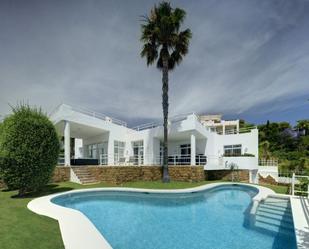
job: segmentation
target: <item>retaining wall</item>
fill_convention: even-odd
[[[99,181],[116,184],[120,184],[125,182],[138,181],[158,181],[162,179],[162,167],[158,166],[96,166],[87,166],[92,175],[95,176],[97,181]],[[204,168],[201,166],[169,166],[169,173],[171,181],[179,181],[196,182],[205,180]]]
[[[51,182],[61,182],[70,181],[70,167],[58,166],[57,166],[54,171]]]

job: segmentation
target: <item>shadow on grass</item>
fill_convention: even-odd
[[[45,186],[41,189],[41,190],[33,192],[26,193],[25,195],[21,196],[20,197],[17,193],[13,193],[15,194],[10,197],[12,198],[20,199],[27,198],[34,198],[52,194],[73,190],[75,188],[67,187],[59,187],[59,185],[57,184],[50,184]],[[1,191],[4,192],[9,192],[13,190],[11,190],[5,189]]]

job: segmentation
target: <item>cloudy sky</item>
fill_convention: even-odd
[[[28,1],[0,0],[0,114],[10,113],[8,103],[13,105],[20,101],[25,101],[38,106],[49,112],[60,103],[64,103],[88,108],[129,121],[131,125],[149,120],[161,118],[161,72],[154,67],[147,67],[144,59],[140,59],[140,16],[147,13],[156,1],[84,0],[46,0]],[[252,122],[261,123],[269,119],[273,121],[285,120],[293,122],[299,119],[309,118],[309,64],[309,0],[208,0],[184,1],[172,1],[172,5],[186,9],[187,16],[184,28],[189,27],[193,33],[189,51],[183,62],[170,76],[170,111],[171,115],[189,112],[204,113],[222,113],[227,118],[244,118]]]

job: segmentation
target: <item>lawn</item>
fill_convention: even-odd
[[[13,197],[18,193],[15,191],[0,191],[0,249],[62,249],[64,248],[61,237],[58,222],[52,219],[32,213],[26,206],[29,201],[36,197],[76,189],[100,187],[111,187],[114,185],[103,183],[87,186],[83,186],[78,184],[67,182],[62,183],[48,185],[39,193],[23,198],[19,198]],[[121,186],[126,187],[147,188],[158,189],[177,189],[194,187],[214,182],[215,181],[205,181],[197,183],[177,182],[172,182],[166,185],[159,181],[155,182],[134,182],[126,183]],[[284,193],[287,191],[287,187],[280,186],[264,185],[271,188],[278,193]]]
[[[277,193],[280,194],[288,194],[289,188],[287,185],[272,185],[266,184],[262,184],[260,185],[271,189]]]

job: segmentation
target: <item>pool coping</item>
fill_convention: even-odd
[[[201,191],[214,188],[215,187],[227,185],[236,185],[247,186],[257,188],[259,192],[253,198],[253,207],[268,196],[271,195],[275,195],[274,191],[268,188],[257,185],[242,183],[221,182],[219,183],[212,183],[192,188],[167,190],[165,189],[152,189],[130,188],[118,187],[94,188],[75,190],[68,191],[41,197],[35,199],[29,202],[27,206],[30,210],[37,214],[47,216],[58,221],[65,249],[83,249],[87,248],[96,249],[112,249],[112,247],[91,221],[81,212],[77,210],[65,207],[52,203],[51,199],[58,196],[74,193],[105,191],[133,192],[140,193],[146,192],[151,193],[188,193]]]
[[[299,249],[308,249],[309,247],[309,200],[307,197],[293,196],[289,196],[292,210],[293,220],[295,233],[296,237],[297,247]]]

